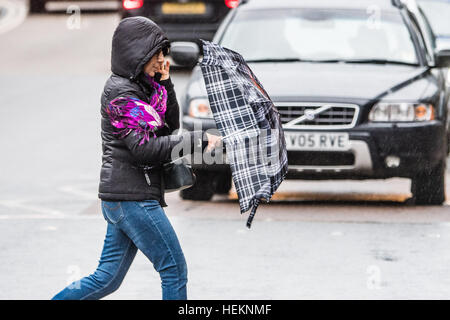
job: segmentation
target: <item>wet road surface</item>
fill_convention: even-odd
[[[390,179],[385,181],[284,181],[270,203],[260,205],[251,230],[245,228],[246,216],[239,215],[239,206],[233,191],[227,196],[215,196],[211,202],[182,201],[176,193],[167,194],[168,206],[165,210],[177,232],[188,262],[189,274],[188,293],[190,299],[381,299],[448,298],[450,291],[449,261],[450,225],[450,208],[448,202],[443,206],[413,206],[408,203],[410,181],[405,179]],[[101,158],[99,102],[103,86],[109,74],[110,44],[112,33],[120,18],[115,14],[82,14],[80,28],[70,29],[67,23],[69,16],[64,14],[47,14],[28,17],[0,35],[1,50],[0,69],[0,128],[2,156],[0,160],[0,263],[0,299],[48,299],[69,282],[94,271],[100,255],[106,224],[100,212],[97,190]],[[107,299],[161,299],[160,277],[143,255],[139,253],[121,288]],[[171,72],[178,95],[182,94],[190,71],[180,70]]]

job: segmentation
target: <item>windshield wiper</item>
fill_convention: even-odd
[[[248,63],[261,63],[280,62],[287,62],[285,63],[294,62],[298,62],[302,61],[301,59],[297,58],[268,58],[266,59],[250,59],[245,61]]]
[[[293,62],[297,62],[320,63],[350,63],[359,64],[357,63],[364,64],[394,64],[399,65],[418,66],[418,63],[411,63],[402,61],[383,59],[331,59],[319,60],[311,59],[289,58],[268,58],[266,59],[254,59],[246,60],[247,63],[256,63],[287,62],[285,63]]]
[[[412,63],[401,61],[394,60],[380,59],[330,59],[328,60],[304,60],[302,61],[321,63],[348,63],[375,64],[394,64],[401,65],[418,66],[418,64],[416,63]]]

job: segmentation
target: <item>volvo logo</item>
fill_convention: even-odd
[[[311,121],[315,119],[315,113],[318,112],[314,109],[308,109],[306,110],[305,111],[304,115],[306,119],[306,120]]]

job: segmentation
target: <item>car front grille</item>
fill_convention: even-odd
[[[359,106],[351,104],[329,103],[275,103],[276,107],[279,112],[282,123],[285,128],[297,128],[302,129],[306,128],[321,129],[339,129],[351,128],[355,126],[359,112]]]

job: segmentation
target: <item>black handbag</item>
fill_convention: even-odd
[[[196,177],[193,171],[191,166],[185,158],[180,158],[170,162],[162,163],[164,184],[165,192],[172,192],[182,190],[193,186],[196,181]]]
[[[148,173],[148,171],[158,168],[161,172],[164,188],[165,192],[172,192],[185,189],[190,187],[194,185],[196,181],[196,177],[193,171],[191,166],[185,158],[180,158],[173,161],[151,166],[147,165],[145,166],[141,166],[144,171],[144,174],[148,185],[152,185]]]

